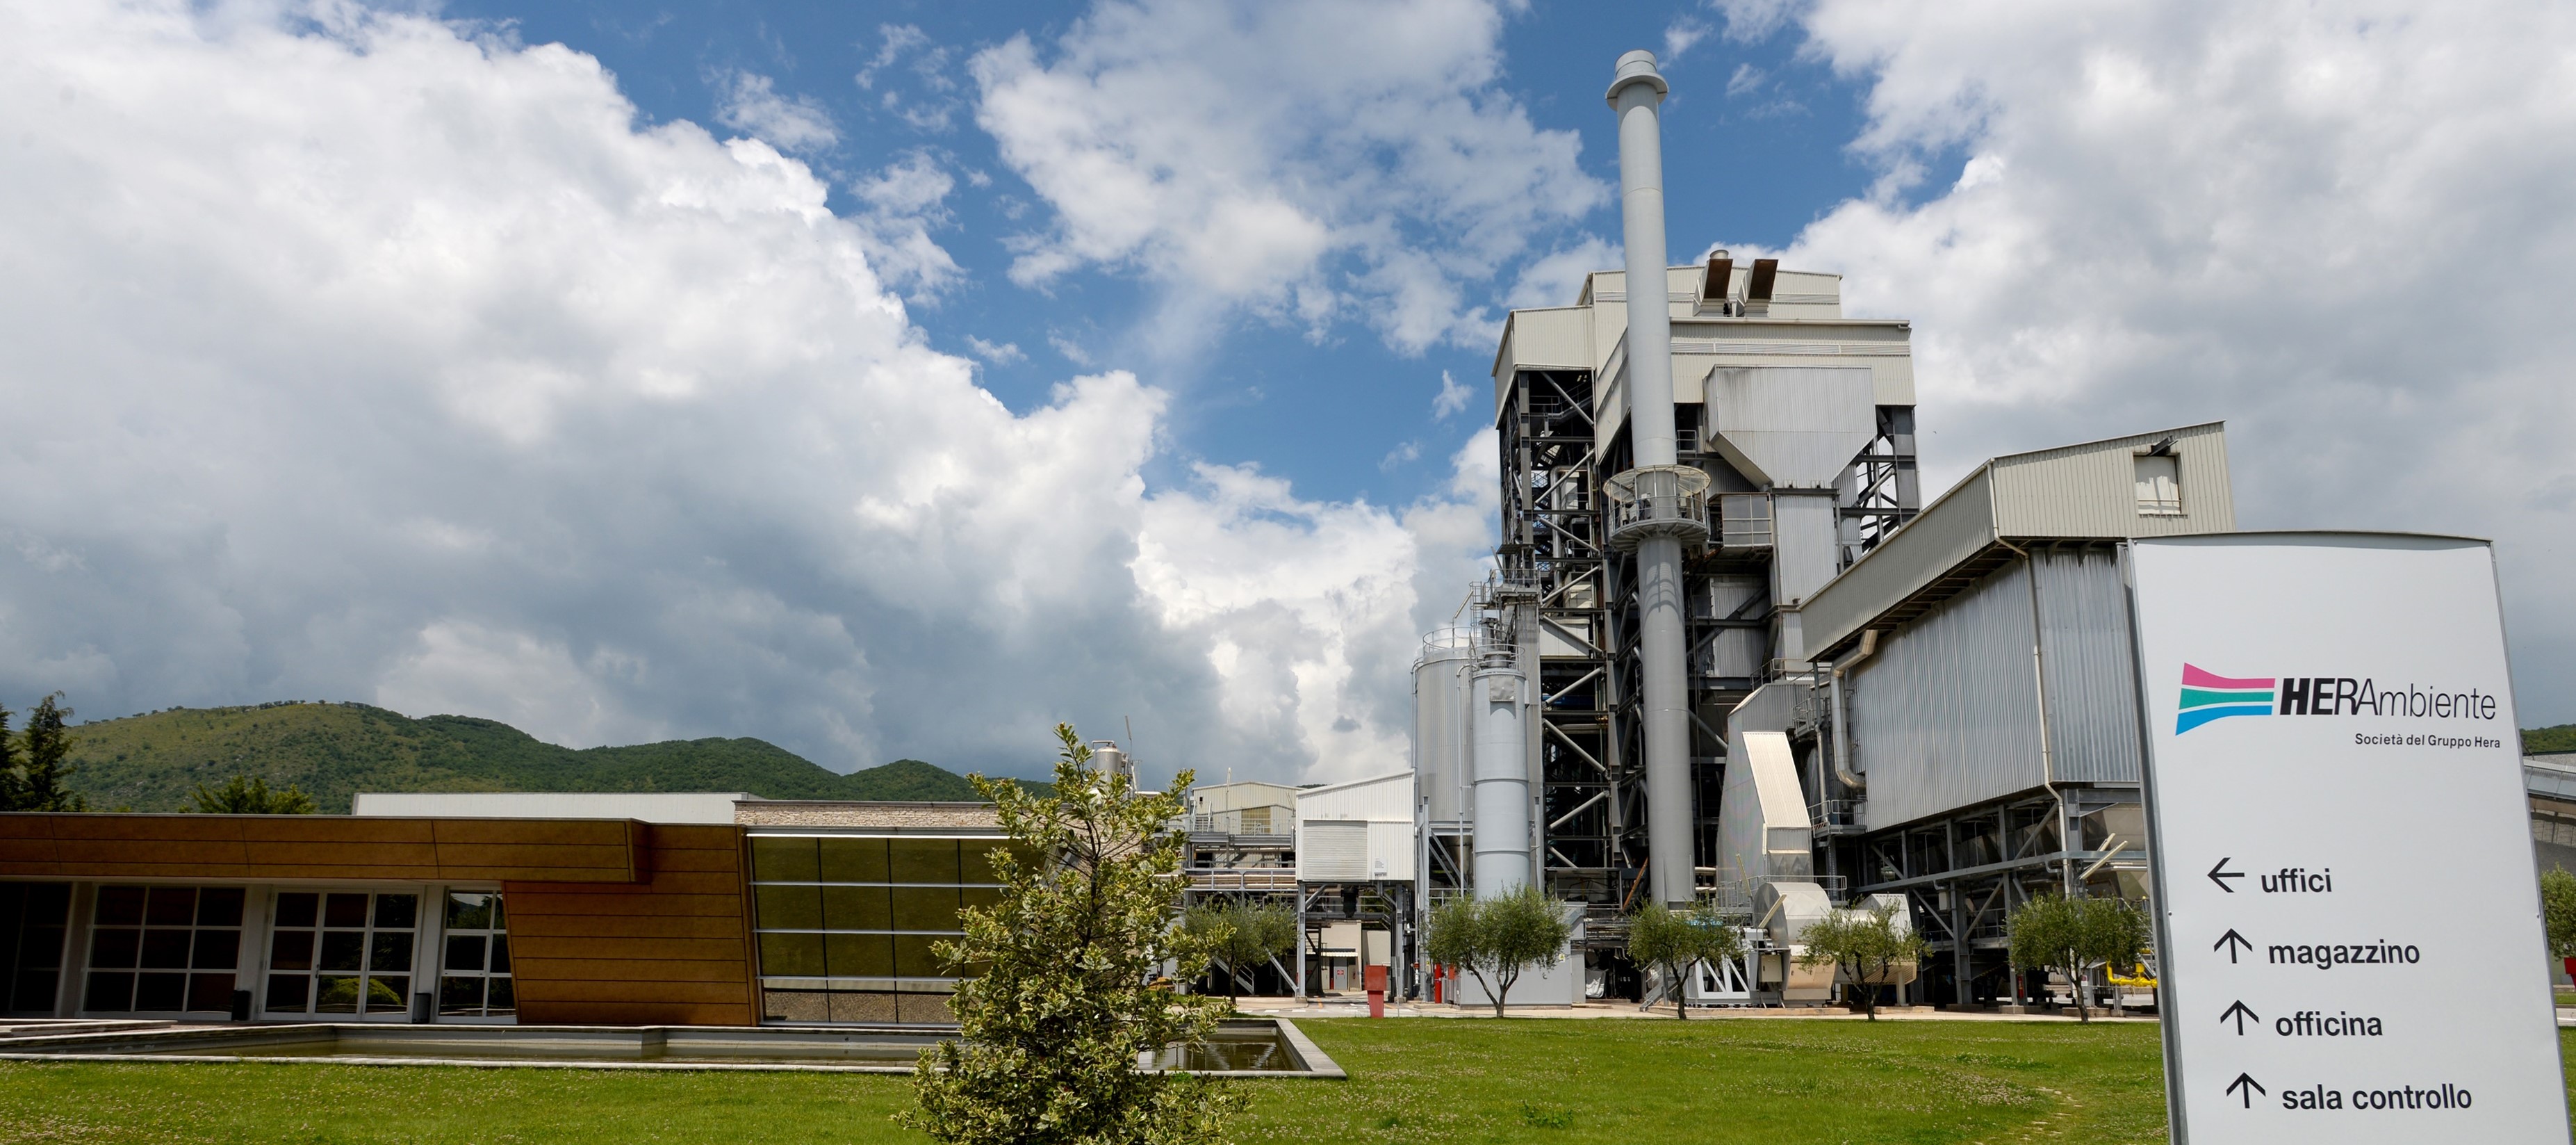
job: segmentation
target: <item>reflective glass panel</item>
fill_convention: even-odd
[[[761,882],[815,882],[819,875],[816,840],[812,838],[754,838],[752,842],[754,880]]]
[[[266,1009],[275,1012],[301,1013],[306,1011],[310,978],[302,974],[271,974],[267,981]]]
[[[890,930],[890,898],[888,888],[880,886],[827,886],[822,889],[823,925],[830,930]]]
[[[417,914],[417,896],[412,894],[398,894],[388,893],[375,896],[375,927],[379,929],[407,930],[414,928]]]
[[[324,932],[318,968],[327,971],[355,971],[360,969],[363,954],[364,933],[354,932]]]
[[[231,973],[198,973],[190,976],[188,998],[186,1009],[192,1011],[230,1012],[235,979]]]
[[[202,927],[240,927],[242,920],[245,891],[237,887],[203,889],[199,899],[196,923]]]
[[[825,936],[828,972],[831,977],[892,977],[894,972],[892,935],[877,934],[831,934]]]
[[[100,887],[95,908],[96,922],[100,925],[139,925],[143,920],[144,888],[129,886]]]
[[[486,999],[487,1013],[496,1016],[509,1015],[515,1013],[513,979],[505,976],[489,978]]]
[[[321,976],[316,981],[314,1013],[358,1013],[359,979],[355,977]]]
[[[317,919],[318,895],[311,892],[288,892],[277,895],[276,911],[273,925],[280,927],[313,927]]]
[[[481,971],[485,968],[484,961],[488,938],[482,934],[469,935],[452,935],[447,938],[443,969]]]
[[[508,935],[496,933],[492,937],[491,959],[488,970],[491,974],[500,975],[512,973]]]
[[[230,970],[235,968],[239,957],[240,933],[239,929],[201,929],[196,932],[193,951],[190,962],[192,968],[200,970]]]
[[[274,934],[270,964],[274,970],[309,970],[313,968],[314,934],[310,931],[279,931]]]
[[[960,869],[958,841],[953,839],[920,839],[894,838],[889,840],[891,880],[898,883],[955,885],[959,880]]]
[[[764,929],[820,929],[822,918],[819,888],[811,886],[782,885],[756,887],[757,927]]]
[[[477,976],[450,976],[442,979],[439,999],[440,1011],[443,1015],[462,1016],[478,1016],[482,1014],[484,978]]]
[[[332,893],[326,897],[324,909],[324,923],[327,927],[356,929],[365,927],[369,895],[362,893]]]
[[[935,943],[948,939],[953,936],[898,934],[893,936],[897,975],[904,977],[945,977],[950,973],[931,948]]]
[[[825,838],[820,841],[820,879],[825,882],[888,882],[888,858],[886,842],[883,838]]]
[[[408,932],[385,933],[380,931],[373,936],[368,966],[369,970],[409,972],[414,936]]]
[[[147,924],[157,926],[189,926],[194,919],[196,902],[196,888],[190,887],[150,887],[146,920]]]
[[[183,929],[152,929],[144,932],[141,948],[140,966],[147,969],[185,969],[188,965],[191,931]]]
[[[892,914],[894,929],[914,931],[957,931],[960,925],[957,915],[959,904],[958,888],[951,886],[899,886],[892,889]]]
[[[366,1012],[378,1014],[408,1012],[408,975],[388,975],[368,977],[365,1008]]]
[[[187,981],[187,975],[180,973],[144,973],[138,974],[134,1006],[135,1011],[172,1012],[184,1010]]]
[[[826,973],[822,935],[810,933],[761,933],[759,937],[762,974],[776,976],[819,977]]]
[[[141,931],[127,928],[101,928],[93,932],[89,962],[92,967],[113,968],[132,968],[136,964]]]
[[[446,924],[450,929],[473,930],[490,929],[492,924],[493,903],[497,896],[479,892],[450,892],[446,912]]]

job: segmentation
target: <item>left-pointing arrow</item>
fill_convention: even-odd
[[[2235,893],[2235,889],[2224,880],[2245,877],[2244,873],[2223,871],[2225,864],[2230,861],[2230,857],[2222,857],[2208,873],[2208,877],[2221,889],[2229,893]]]

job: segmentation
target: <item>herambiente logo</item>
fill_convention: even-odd
[[[2183,669],[2176,735],[2229,716],[2291,715],[2354,716],[2496,720],[2499,698],[2477,689],[2457,691],[2427,690],[2412,684],[2381,690],[2372,678],[2312,676],[2252,678],[2222,677],[2186,662]]]

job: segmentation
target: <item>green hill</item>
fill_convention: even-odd
[[[576,750],[548,744],[500,722],[461,716],[410,717],[362,704],[288,702],[236,708],[178,709],[82,724],[75,729],[72,784],[96,807],[156,811],[184,810],[196,784],[215,786],[237,773],[301,787],[325,813],[347,813],[355,792],[506,791],[744,791],[767,798],[819,799],[976,800],[966,779],[928,763],[906,759],[844,776],[757,738],[715,738]]]
[[[2526,754],[2535,754],[2565,752],[2576,752],[2576,723],[2522,730],[2523,749]]]

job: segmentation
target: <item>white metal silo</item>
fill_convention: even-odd
[[[1530,882],[1531,865],[1530,796],[1524,723],[1524,678],[1508,643],[1486,647],[1472,675],[1469,698],[1474,716],[1474,849],[1473,888],[1478,898],[1508,893]]]
[[[1414,667],[1416,717],[1414,729],[1415,771],[1427,823],[1464,823],[1472,813],[1472,733],[1468,697],[1476,657],[1467,631],[1450,629],[1429,637]]]

